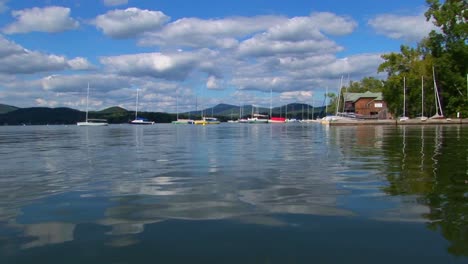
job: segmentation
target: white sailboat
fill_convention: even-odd
[[[89,119],[88,116],[88,110],[89,102],[88,104],[89,98],[89,82],[88,84],[87,90],[86,105],[86,114],[85,121],[83,122],[77,122],[77,125],[80,126],[106,126],[108,125],[107,120],[103,119]]]
[[[183,119],[179,118],[178,100],[178,96],[177,94],[176,101],[176,120],[171,122],[173,124],[194,124],[194,120],[190,119]]]
[[[150,121],[145,118],[139,118],[138,115],[138,92],[139,90],[137,88],[136,102],[135,115],[135,119],[130,122],[130,124],[139,125],[152,125],[156,123],[154,121]]]

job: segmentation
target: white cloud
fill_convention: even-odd
[[[9,56],[15,54],[20,54],[26,51],[20,46],[16,44],[1,36],[0,37],[0,59],[5,58],[3,57]]]
[[[351,33],[355,28],[357,24],[352,20],[348,18],[342,17],[329,13],[314,13],[307,17],[295,17],[269,28],[266,32],[260,33],[241,43],[239,47],[239,53],[243,56],[276,56],[280,54],[289,55],[296,54],[301,57],[307,54],[316,54],[318,53],[327,54],[339,52],[344,49],[328,38],[325,34],[340,35]]]
[[[181,47],[206,48],[212,47],[227,48],[231,48],[236,47],[238,43],[238,39],[243,38],[255,33],[264,31],[270,27],[280,23],[284,23],[287,19],[283,17],[275,16],[259,16],[255,17],[238,17],[219,19],[211,19],[207,20],[196,18],[183,18],[168,24],[162,29],[157,31],[149,32],[142,37],[139,44],[146,45],[175,46]]]
[[[44,54],[42,53],[31,51],[25,51],[22,53],[14,54],[0,59],[0,72],[4,73],[13,74],[29,74],[39,72],[48,71],[65,70],[68,66],[66,58],[62,56]]]
[[[89,83],[91,91],[105,92],[127,88],[131,88],[131,81],[129,78],[110,74],[112,75],[94,74],[96,75],[51,75],[41,79],[41,88],[46,91],[63,92],[77,92],[84,91]]]
[[[104,34],[114,38],[128,38],[137,36],[146,31],[155,30],[159,28],[169,20],[169,17],[159,11],[144,10],[136,8],[128,8],[124,10],[114,10],[98,16],[93,22],[96,27],[102,30]]]
[[[45,32],[52,33],[61,32],[78,28],[79,24],[77,21],[70,17],[70,9],[68,8],[56,6],[49,6],[51,7],[40,8],[36,7],[17,11],[12,11],[12,15],[17,21],[4,27],[2,31],[7,34],[26,33],[35,31],[38,32]]]
[[[424,14],[413,16],[402,16],[390,14],[383,14],[375,17],[369,20],[368,23],[378,34],[381,34],[394,39],[401,39],[407,41],[419,41],[423,38],[428,35],[430,31],[437,28],[430,21],[426,21]]]
[[[326,12],[322,12],[318,13],[312,13],[310,17],[311,23],[312,23],[318,26],[320,30],[327,34],[336,35],[344,35],[352,33],[357,26],[357,22],[350,18],[346,17],[338,16],[332,13]]]
[[[218,89],[220,88],[219,83],[219,82],[215,76],[209,76],[208,80],[207,78],[206,87],[209,89]]]
[[[303,58],[291,57],[272,58],[259,60],[256,64],[237,67],[237,69],[233,74],[231,84],[236,87],[246,90],[254,90],[267,92],[271,89],[275,92],[304,91],[318,89],[322,89],[326,87],[334,88],[338,87],[337,81],[342,76],[346,76],[349,74],[352,79],[360,79],[366,76],[375,76],[377,67],[382,61],[380,54],[363,54],[352,56],[345,58],[338,58],[330,54],[326,55],[319,55],[307,56]]]
[[[7,74],[31,74],[41,72],[64,70],[68,69],[77,70],[81,70],[92,69],[90,63],[85,59],[80,57],[69,60],[66,57],[52,54],[45,54],[40,52],[27,50],[19,45],[0,36],[0,73]]]
[[[56,107],[59,103],[55,100],[49,100],[42,98],[38,98],[35,100],[36,104],[36,105],[44,107]]]
[[[277,41],[266,38],[261,35],[255,38],[250,39],[242,43],[239,48],[240,55],[245,56],[264,56],[289,55],[296,54],[299,56],[306,56],[306,54],[331,53],[335,53],[341,51],[343,48],[339,46],[334,42],[328,39],[317,40],[289,41]]]
[[[113,6],[124,5],[128,3],[128,0],[104,0],[104,5],[109,6]]]
[[[85,58],[79,57],[75,57],[77,58],[72,59],[67,62],[70,69],[75,70],[90,70],[96,68]]]
[[[170,80],[184,80],[189,74],[189,73],[198,68],[206,72],[210,72],[213,66],[204,60],[208,60],[216,54],[216,53],[206,50],[195,52],[160,53],[147,53],[124,55],[108,57],[104,57],[100,59],[101,63],[106,66],[106,69],[111,72],[131,76],[145,76]]]

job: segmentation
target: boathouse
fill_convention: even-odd
[[[387,104],[383,99],[382,92],[372,92],[368,91],[364,93],[344,93],[343,97],[345,102],[345,112],[349,113],[353,113],[357,116],[362,118],[377,119],[388,119],[392,117],[388,112]]]

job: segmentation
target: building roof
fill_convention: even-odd
[[[383,100],[383,97],[381,92],[372,92],[368,91],[364,93],[344,93],[345,102],[346,101],[350,101],[355,102],[360,99],[363,98],[372,98],[375,100]]]

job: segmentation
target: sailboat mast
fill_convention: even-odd
[[[336,114],[337,116],[339,112],[339,108],[341,97],[341,91],[343,83],[343,76],[341,76],[340,86],[338,90],[338,96],[336,108]]]
[[[314,118],[314,114],[315,110],[314,105],[314,97],[313,99],[314,95],[312,91],[311,101],[312,107],[312,116],[311,116],[313,120]]]
[[[407,116],[406,115],[406,85],[405,76],[404,78],[404,85],[403,89],[404,93],[403,110],[403,117]]]
[[[439,109],[440,111],[440,115],[444,117],[441,105],[440,99],[436,82],[435,77],[435,71],[433,66],[432,68],[433,72],[434,90],[435,94],[436,112],[437,116],[439,113]]]
[[[422,97],[421,106],[421,117],[424,117],[424,76],[422,76],[421,79],[421,96],[422,94],[421,99]]]
[[[86,105],[86,122],[88,122],[88,110],[89,102],[88,104],[89,100],[89,84],[88,82],[87,90]]]
[[[177,121],[179,119],[179,115],[178,104],[178,95],[177,93],[176,100],[176,115]]]
[[[325,116],[327,116],[328,110],[328,104],[327,100],[328,94],[328,87],[326,87],[325,100]]]
[[[137,87],[136,93],[137,91],[136,96],[136,100],[135,115],[135,120],[137,120],[138,106],[138,94],[139,90]]]
[[[272,89],[270,89],[270,119],[272,116]]]

